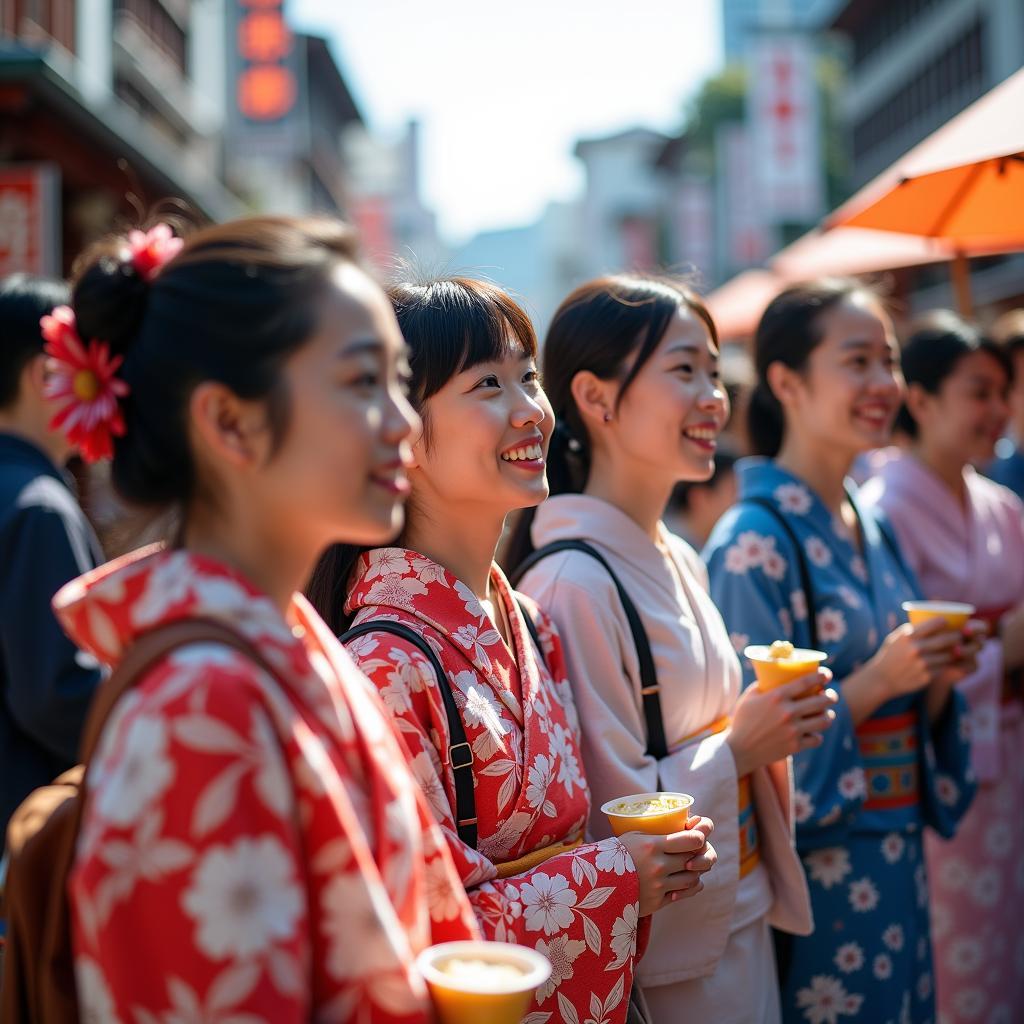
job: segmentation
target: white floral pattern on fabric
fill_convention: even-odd
[[[387,702],[411,755],[411,763],[444,832],[484,936],[495,940],[524,943],[546,954],[554,965],[550,981],[537,992],[529,1021],[539,1022],[577,1012],[580,1022],[599,1005],[609,1024],[624,1024],[638,946],[646,944],[650,922],[636,923],[638,891],[635,868],[626,848],[616,839],[581,846],[523,873],[499,880],[495,867],[551,844],[580,838],[591,807],[582,772],[578,725],[558,635],[548,617],[521,598],[534,619],[546,661],[540,661],[511,588],[496,568],[491,575],[492,599],[502,601],[513,631],[511,651],[471,590],[441,567],[415,552],[390,548],[388,599],[381,601],[364,559],[355,571],[346,608],[357,623],[389,616],[418,631],[435,649],[453,689],[468,741],[473,749],[478,840],[476,850],[461,841],[454,820],[454,781],[445,756],[450,737],[437,679],[424,672],[419,690],[395,677],[396,650],[411,651],[406,641],[381,643],[375,648],[351,645],[350,652],[382,694],[399,689]]]
[[[152,666],[108,723],[91,779],[92,792],[69,885],[75,965],[86,1024],[167,1024],[201,1020],[216,1024],[295,1024],[312,1019],[390,1024],[428,1024],[433,1015],[427,992],[411,968],[414,955],[431,943],[480,935],[446,847],[379,701],[308,604],[296,597],[287,624],[273,604],[225,566],[186,552],[148,550],[105,566],[81,580],[56,608],[77,643],[117,661],[139,631],[190,618],[216,619],[243,634],[281,674],[272,678],[242,653],[210,642],[179,649]],[[447,921],[430,920],[427,890],[448,895]],[[356,920],[360,942],[350,942]]]
[[[809,987],[800,989],[797,995],[797,1005],[802,1009],[805,1019],[811,1024],[838,1024],[841,1016],[855,1017],[861,1008],[862,996],[848,993],[840,978],[824,975],[816,975],[811,979]]]

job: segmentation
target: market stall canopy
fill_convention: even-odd
[[[848,226],[914,234],[948,241],[959,254],[975,255],[1024,249],[1024,69],[1016,72],[903,156],[826,219],[825,228]]]
[[[762,314],[769,303],[785,286],[786,282],[770,271],[761,269],[750,269],[737,275],[708,295],[706,301],[721,339],[744,338],[753,335]]]
[[[794,282],[826,275],[858,275],[951,260],[955,254],[954,248],[947,243],[912,235],[863,228],[841,227],[828,231],[812,230],[773,256],[768,265],[780,278]]]

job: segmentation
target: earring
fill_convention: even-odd
[[[605,411],[603,415],[603,419],[604,423],[610,423],[612,420],[612,415],[609,411]]]

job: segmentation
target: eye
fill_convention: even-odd
[[[674,367],[671,372],[680,372],[688,374],[692,374],[694,371],[692,364],[684,363],[685,364],[680,364]]]
[[[532,367],[527,370],[523,377],[523,381],[529,383],[537,383],[540,379],[540,375],[538,371],[535,367]]]
[[[475,387],[478,388],[496,388],[500,386],[497,376],[494,374],[489,374],[479,380]]]
[[[375,372],[366,372],[358,376],[352,381],[352,385],[357,388],[373,389],[379,386],[380,380],[379,374]]]

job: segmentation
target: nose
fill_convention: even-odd
[[[540,426],[551,414],[545,398],[541,398],[541,393],[532,393],[520,388],[519,398],[510,416],[510,421],[513,426],[518,427],[529,425]]]
[[[721,381],[708,375],[706,386],[702,390],[698,400],[698,404],[701,410],[710,414],[727,413],[729,408],[729,399],[725,388]]]
[[[411,405],[405,395],[400,389],[393,387],[388,390],[388,398],[385,405],[382,427],[384,438],[389,444],[397,444],[413,435],[418,435],[422,429],[422,423],[419,415]]]

